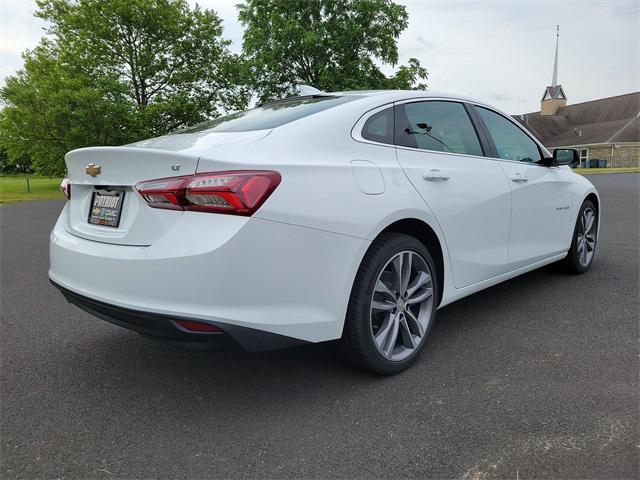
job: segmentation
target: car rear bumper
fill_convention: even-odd
[[[79,306],[99,312],[95,306],[100,306],[102,319],[123,321],[121,312],[127,312],[126,318],[143,316],[153,323],[161,319],[188,319],[213,323],[235,339],[235,327],[273,334],[307,342],[320,342],[340,338],[353,279],[369,242],[358,238],[266,220],[189,212],[185,212],[163,237],[149,247],[117,245],[80,238],[67,231],[64,211],[51,234],[49,278],[73,299],[84,299]]]
[[[259,351],[290,347],[307,343],[302,340],[249,328],[209,321],[204,323],[215,325],[221,332],[202,333],[190,332],[181,327],[177,322],[181,320],[188,320],[202,322],[202,320],[164,315],[125,308],[99,301],[76,293],[50,281],[53,286],[60,290],[68,302],[97,317],[116,325],[155,339],[176,345],[200,349],[211,349],[222,350],[242,348],[249,351]]]

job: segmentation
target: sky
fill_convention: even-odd
[[[559,80],[571,104],[640,90],[640,3],[635,0],[583,1],[467,1],[395,0],[405,5],[409,14],[409,26],[400,36],[398,43],[401,64],[415,56],[429,71],[428,85],[430,90],[458,93],[484,100],[512,114],[525,113],[539,110],[539,102],[545,87],[551,84],[556,36],[556,24],[560,24]],[[37,44],[43,33],[44,22],[34,17],[35,0],[0,0],[0,84],[22,66],[21,53]],[[223,20],[225,28],[224,36],[233,42],[232,50],[240,51],[242,42],[242,26],[238,23],[235,5],[241,0],[198,0],[201,7],[214,9]],[[383,72],[393,74],[394,66],[384,66]]]

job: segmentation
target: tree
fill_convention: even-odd
[[[182,0],[39,0],[36,15],[50,22],[47,35],[35,49],[24,54],[25,66],[14,76],[8,78],[0,96],[5,106],[0,117],[0,143],[8,152],[9,160],[26,156],[33,158],[33,167],[47,173],[59,173],[64,169],[63,154],[80,146],[122,144],[159,134],[220,115],[223,111],[244,108],[249,97],[245,87],[240,86],[240,61],[227,49],[230,42],[222,39],[222,22],[214,11],[190,7]]]
[[[0,116],[0,143],[7,151],[9,163],[19,163],[22,157],[31,157],[33,169],[46,174],[58,174],[64,171],[64,154],[74,148],[91,145],[110,145],[126,143],[137,139],[142,129],[136,121],[134,111],[121,84],[116,81],[109,83],[107,79],[92,79],[80,73],[76,74],[75,69],[61,61],[56,47],[45,41],[33,51],[25,55],[24,69],[15,76],[7,78],[5,87],[0,91],[0,95],[6,104]]]
[[[398,61],[397,39],[408,24],[408,16],[405,7],[388,0],[248,0],[238,6],[240,22],[245,26],[243,47],[248,63],[250,81],[262,100],[294,92],[297,84],[307,84],[326,91],[357,89],[416,88],[425,89],[426,85],[419,81],[427,79],[427,72],[416,58],[410,58],[408,66],[401,66],[396,74],[389,79],[382,73],[377,63],[396,65]]]

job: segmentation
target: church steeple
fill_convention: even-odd
[[[566,106],[566,96],[561,85],[558,84],[558,61],[559,39],[559,25],[556,26],[556,43],[552,82],[551,86],[546,87],[546,88],[541,101],[541,115],[555,115],[559,108]]]
[[[559,25],[557,25],[556,44],[555,55],[553,72],[552,83],[551,87],[556,87],[557,85],[558,63],[558,58],[559,36]]]

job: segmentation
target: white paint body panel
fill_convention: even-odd
[[[341,335],[341,324],[335,320],[340,317],[350,291],[349,280],[358,268],[358,260],[370,243],[361,239],[270,221],[231,216],[220,218],[186,211],[163,238],[150,247],[110,245],[76,237],[64,229],[64,215],[52,231],[50,278],[60,285],[88,297],[130,309],[216,321],[258,329],[314,342],[333,339]],[[319,286],[321,275],[336,280]],[[314,250],[314,255],[308,254],[310,245]]]
[[[356,182],[362,192],[371,195],[376,195],[384,193],[385,187],[383,176],[378,166],[373,162],[365,160],[353,160],[351,163]]]
[[[244,326],[314,342],[340,338],[354,277],[370,243],[388,226],[401,219],[417,219],[432,229],[442,246],[444,275],[441,306],[489,286],[563,257],[569,248],[578,208],[588,193],[598,194],[588,181],[567,168],[531,167],[529,186],[517,189],[508,179],[512,166],[495,159],[416,151],[363,141],[357,128],[373,111],[410,98],[434,98],[469,99],[437,93],[392,91],[358,96],[358,99],[268,131],[219,134],[203,132],[162,137],[123,147],[98,147],[70,152],[66,159],[72,185],[72,199],[64,209],[52,233],[50,279],[71,291],[120,307]],[[242,169],[270,169],[280,172],[283,181],[252,218],[196,212],[150,209],[133,188],[138,181],[193,173]],[[90,196],[95,186],[122,187],[127,195],[119,229],[86,224]],[[446,186],[422,181],[421,173],[431,167],[446,170],[451,177]],[[83,172],[88,162],[100,164],[103,172],[94,179]],[[178,172],[170,167],[180,163]]]
[[[572,221],[578,213],[572,208],[572,184],[570,176],[560,168],[551,168],[510,161],[498,161],[508,178],[517,176],[523,180],[516,182],[510,181],[511,189],[511,231],[508,248],[511,269],[516,269],[536,262],[548,257],[550,253],[557,254],[567,251],[566,242],[570,243],[574,225]]]
[[[443,231],[451,256],[454,284],[458,289],[499,275],[507,271],[509,266],[507,247],[510,226],[511,198],[510,186],[498,163],[492,159],[464,155],[446,154],[403,148],[397,148],[398,159],[412,183],[432,210],[440,227]],[[424,176],[436,171],[449,178],[445,181],[426,181]]]

